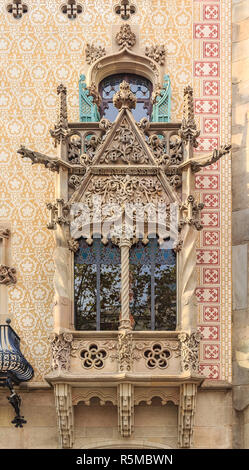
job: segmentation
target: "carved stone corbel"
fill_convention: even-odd
[[[186,383],[181,385],[180,392],[180,403],[178,413],[178,444],[180,448],[190,448],[192,445],[192,440],[194,421],[196,407],[197,385],[192,383]]]
[[[71,386],[64,383],[59,384],[55,384],[54,388],[55,398],[57,417],[58,427],[60,439],[60,448],[73,448],[73,441],[74,421],[72,399],[72,395]]]
[[[130,437],[134,429],[134,386],[130,383],[123,383],[118,385],[118,425],[120,434],[124,437]]]

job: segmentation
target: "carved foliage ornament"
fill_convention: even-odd
[[[86,62],[90,65],[95,62],[102,57],[106,55],[106,53],[105,48],[101,47],[102,46],[97,47],[88,43],[87,42],[85,54],[86,56]]]
[[[163,66],[165,63],[166,54],[166,50],[164,45],[156,45],[154,46],[146,47],[145,51],[145,55],[157,62],[158,64]]]
[[[63,333],[59,335],[54,333],[50,336],[51,350],[51,366],[53,371],[69,371],[70,367],[70,360],[71,344],[73,340],[73,335],[70,333]]]
[[[23,17],[21,16],[26,13],[27,13],[28,9],[27,5],[22,3],[22,0],[13,0],[13,2],[7,5],[7,9],[8,13],[12,14],[12,15],[15,19],[19,19]]]
[[[136,41],[136,34],[131,31],[131,27],[127,24],[123,25],[122,25],[120,30],[117,34],[116,37],[116,41],[117,43],[120,47],[120,49],[126,48],[130,49],[135,45]]]

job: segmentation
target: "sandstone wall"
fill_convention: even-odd
[[[235,418],[236,425],[234,429],[234,446],[249,448],[249,429],[248,420],[249,412],[248,408],[249,402],[249,322],[248,299],[248,256],[249,228],[249,126],[248,122],[249,114],[249,1],[233,0],[233,38],[232,61],[232,82],[233,86],[232,105],[232,139],[233,145],[232,168],[233,223],[233,375]]]

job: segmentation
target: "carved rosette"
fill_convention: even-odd
[[[199,346],[201,339],[201,335],[199,331],[195,331],[190,334],[184,332],[179,334],[178,338],[181,344],[181,366],[183,372],[190,372],[195,374],[199,374]]]
[[[16,269],[2,264],[0,266],[0,285],[4,285],[8,286],[11,285],[16,284],[17,280],[16,275]]]
[[[117,34],[116,37],[116,41],[117,43],[120,47],[120,49],[126,48],[130,49],[135,45],[136,41],[136,37],[135,33],[132,32],[131,29],[130,25],[126,24],[124,25],[122,25],[120,30]]]
[[[70,360],[71,346],[73,339],[73,335],[70,333],[63,333],[59,335],[53,333],[50,338],[51,348],[51,367],[53,371],[58,371],[58,372],[62,371],[67,372],[70,370]]]

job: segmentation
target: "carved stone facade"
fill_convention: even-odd
[[[4,86],[0,101],[0,111],[7,115],[5,106],[16,107],[15,113],[3,118],[3,141],[0,154],[1,173],[3,180],[0,214],[1,221],[0,244],[6,243],[9,259],[2,262],[1,290],[8,292],[9,302],[1,306],[1,314],[12,316],[35,371],[35,376],[23,399],[28,410],[28,395],[32,397],[29,420],[31,425],[25,446],[76,448],[126,446],[153,448],[216,446],[231,447],[230,428],[222,417],[227,412],[230,394],[228,381],[231,370],[229,336],[230,320],[228,279],[230,275],[229,204],[230,159],[229,131],[228,54],[229,40],[228,2],[163,2],[122,1],[84,2],[79,1],[33,5],[29,2],[18,2],[19,11],[15,15],[14,2],[8,1],[3,10],[3,36],[0,47],[4,70]],[[137,235],[131,222],[125,234],[123,225],[113,227],[110,233],[102,226],[101,241],[107,244],[110,234],[112,243],[119,247],[122,259],[120,329],[114,332],[74,330],[73,259],[78,251],[81,225],[77,226],[78,213],[71,213],[74,204],[89,202],[90,211],[81,218],[89,246],[93,243],[93,196],[101,196],[106,204],[137,202],[143,205],[163,202],[167,209],[166,227],[170,213],[169,205],[174,202],[179,212],[179,225],[174,246],[177,258],[178,314],[176,331],[134,331],[129,309],[129,259],[131,247],[137,242]],[[123,73],[140,75],[151,81],[153,88],[153,107],[166,95],[165,74],[169,74],[172,84],[172,118],[170,122],[144,119],[137,123],[133,117],[136,100],[126,83],[122,85],[114,100],[119,112],[116,121],[98,120],[98,109],[101,105],[100,82],[108,76]],[[95,118],[79,122],[77,79],[84,72],[85,93],[95,113]],[[40,419],[43,437],[36,431],[37,393],[42,394]],[[145,210],[144,246],[149,241],[148,214]],[[53,427],[54,404],[47,408],[53,392],[55,399],[57,428]],[[6,65],[6,51],[12,45],[16,53]],[[59,114],[53,128],[57,84]],[[37,37],[44,39],[37,55]],[[164,239],[157,226],[159,245]],[[17,82],[25,82],[25,89],[16,87]],[[75,232],[70,232],[70,224],[75,222]],[[56,150],[51,147],[49,128]],[[216,436],[220,426],[222,439]],[[24,445],[17,437],[16,446]],[[52,329],[53,334],[49,344],[48,336]],[[212,411],[205,405],[212,402]]]

